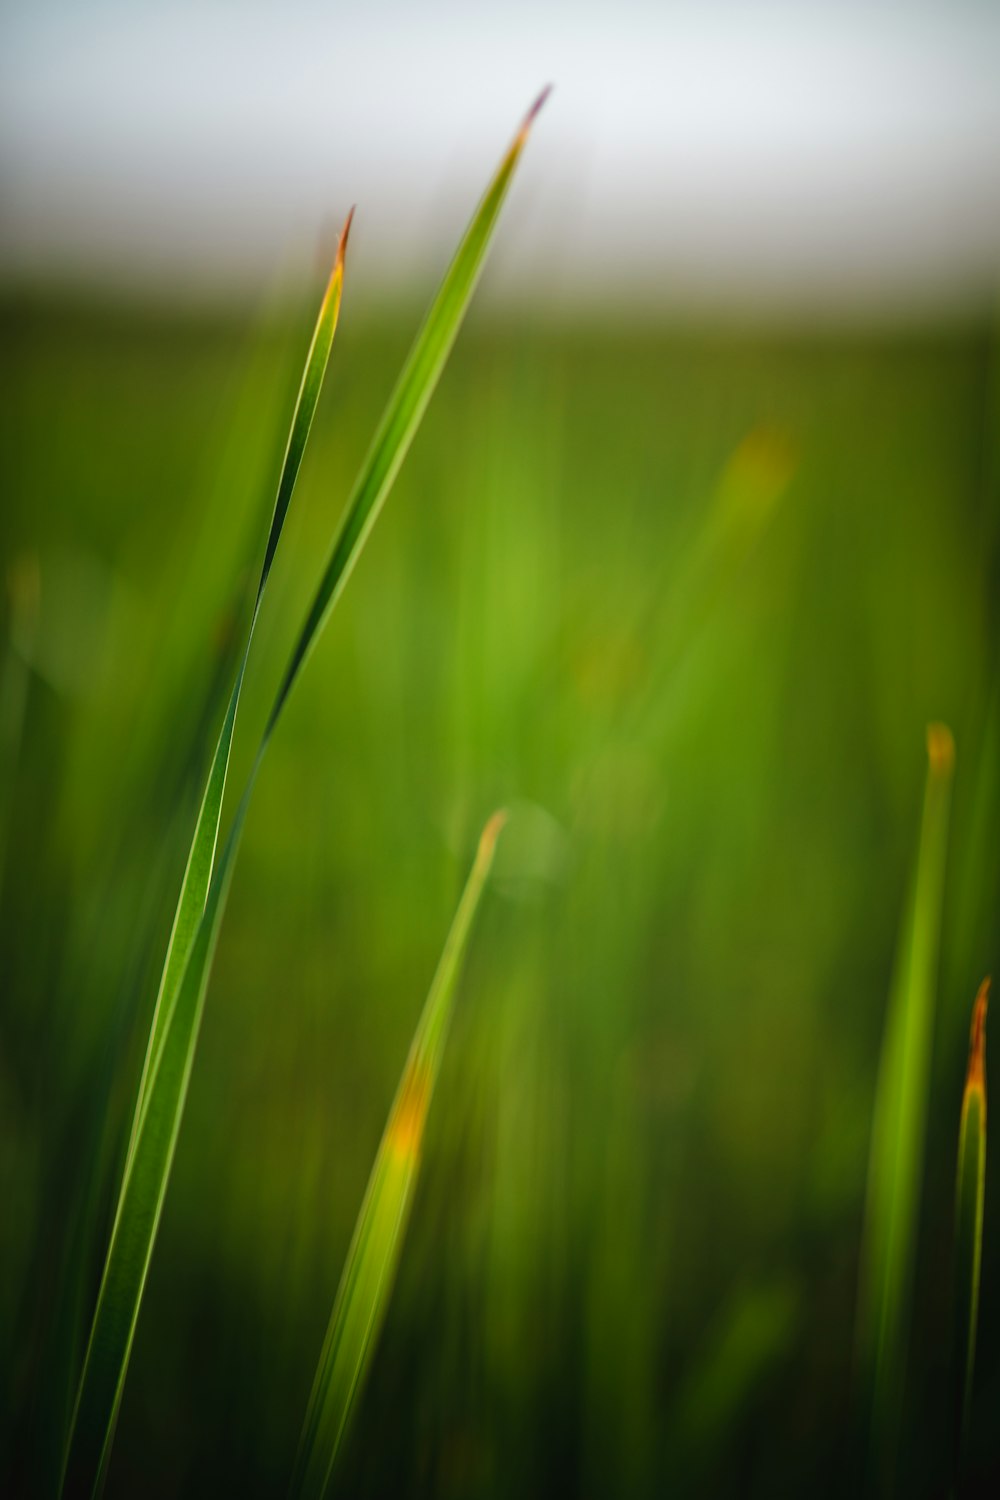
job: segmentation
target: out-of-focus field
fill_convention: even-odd
[[[887,992],[919,822],[926,722],[943,718],[955,732],[957,760],[904,1458],[905,1493],[940,1492],[955,1152],[970,1007],[981,975],[1000,969],[1000,511],[996,342],[982,327],[873,336],[554,329],[479,317],[465,331],[383,517],[275,738],[257,791],[218,954],[192,1086],[121,1411],[109,1495],[282,1494],[350,1234],[407,1047],[482,822],[499,803],[516,809],[462,987],[398,1283],[340,1476],[341,1492],[448,1496],[840,1493],[844,1484],[857,1266],[872,1103]],[[7,588],[0,709],[0,1346],[3,1459],[25,1494],[51,1483],[106,1241],[160,964],[193,817],[259,555],[309,314],[253,330],[233,322],[22,302],[0,314],[0,549]],[[236,793],[354,473],[409,342],[414,319],[353,317],[348,306],[251,661],[230,781]],[[990,1154],[972,1464],[985,1487],[1000,1468],[1000,1149]]]

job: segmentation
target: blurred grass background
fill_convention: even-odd
[[[481,823],[494,805],[513,805],[512,844],[474,942],[435,1104],[399,1281],[339,1477],[339,1492],[446,1496],[843,1493],[848,1482],[853,1321],[872,1100],[895,945],[917,835],[928,720],[951,725],[958,752],[902,1487],[910,1495],[937,1493],[948,1440],[945,1377],[955,1153],[970,1005],[981,975],[998,967],[1000,784],[1000,467],[995,329],[983,322],[876,333],[559,326],[481,314],[470,319],[375,536],[278,732],[249,818],[119,1424],[108,1494],[271,1494],[285,1489],[329,1308],[392,1094]],[[250,587],[309,316],[247,320],[23,296],[0,307],[0,545],[7,595],[0,721],[0,1194],[3,1465],[21,1494],[51,1483],[106,1242],[168,923]],[[412,335],[412,314],[354,315],[348,305],[257,638],[234,755],[238,785],[354,473]],[[982,1313],[971,1443],[974,1480],[987,1494],[1000,1473],[1000,1169],[988,1158]]]

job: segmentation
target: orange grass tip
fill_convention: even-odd
[[[480,837],[477,853],[477,863],[481,864],[492,859],[496,844],[500,834],[508,818],[508,813],[506,809],[498,809],[489,818]]]
[[[336,264],[343,266],[345,258],[350,231],[357,205],[352,205],[347,215],[339,238],[336,257]]]
[[[352,206],[338,234],[334,246],[332,227],[331,223],[326,223],[317,243],[316,258],[317,271],[330,267],[327,286],[327,296],[343,276],[347,245],[351,226],[356,206]]]
[[[927,726],[927,751],[930,770],[935,775],[941,777],[950,775],[954,767],[955,753],[955,743],[950,729],[943,723],[935,722]]]
[[[970,1040],[968,1066],[966,1080],[966,1090],[977,1088],[985,1091],[985,1055],[986,1023],[990,985],[990,978],[986,977],[981,984],[975,1000],[970,1031]]]

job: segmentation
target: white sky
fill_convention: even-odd
[[[0,273],[111,278],[128,285],[253,290],[268,285],[278,267],[309,254],[356,199],[353,271],[369,289],[422,277],[448,251],[519,118],[544,82],[556,84],[524,160],[491,278],[492,295],[580,303],[599,293],[621,302],[888,305],[981,298],[996,290],[1000,268],[1000,4],[831,3],[555,4],[288,0],[269,6],[253,1],[0,0]]]

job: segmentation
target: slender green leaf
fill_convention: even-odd
[[[346,249],[351,220],[349,215],[341,235],[333,268],[315,326],[294,411],[251,620],[199,810],[159,986],[137,1099],[118,1208],[78,1392],[67,1453],[63,1489],[69,1495],[99,1489],[103,1480],[134,1331],[194,1049],[193,1035],[188,1046],[186,1068],[160,1069],[167,1036],[181,1037],[184,1025],[172,1026],[188,973],[198,973],[188,962],[200,946],[204,958],[214,945],[218,921],[204,923],[236,718],[255,625],[320,393],[339,316]],[[167,1144],[166,1154],[148,1162],[138,1180],[132,1169],[154,1078],[163,1092],[170,1077],[178,1090],[175,1107],[154,1124],[156,1144]],[[220,916],[228,881],[228,870],[214,902]],[[137,1194],[143,1198],[142,1210],[136,1210]]]
[[[410,1051],[374,1164],[336,1296],[309,1403],[292,1484],[292,1495],[317,1500],[325,1493],[354,1402],[360,1390],[384,1318],[398,1262],[416,1178],[425,1123],[443,1053],[456,983],[473,921],[492,863],[496,842],[506,815],[495,813],[486,826],[411,1045]]]
[[[927,1103],[954,745],[950,731],[941,724],[928,728],[928,766],[920,838],[914,880],[899,947],[882,1049],[872,1134],[861,1271],[858,1336],[859,1361],[869,1429],[868,1465],[873,1487],[884,1493],[892,1488],[908,1341],[908,1327],[925,1137]]]
[[[955,1378],[955,1449],[956,1477],[960,1471],[969,1422],[978,1314],[985,1190],[986,1128],[987,1124],[985,1062],[986,1021],[990,982],[987,977],[979,988],[973,1011],[967,1072],[962,1104],[956,1184],[954,1340]]]
[[[215,854],[231,749],[242,685],[260,608],[320,394],[339,317],[346,250],[353,208],[341,233],[333,268],[315,325],[294,410],[252,614],[246,640],[210,769],[192,840],[161,977],[134,1116],[128,1154],[131,1158],[151,1071],[155,1065],[183,973],[205,905]]]

